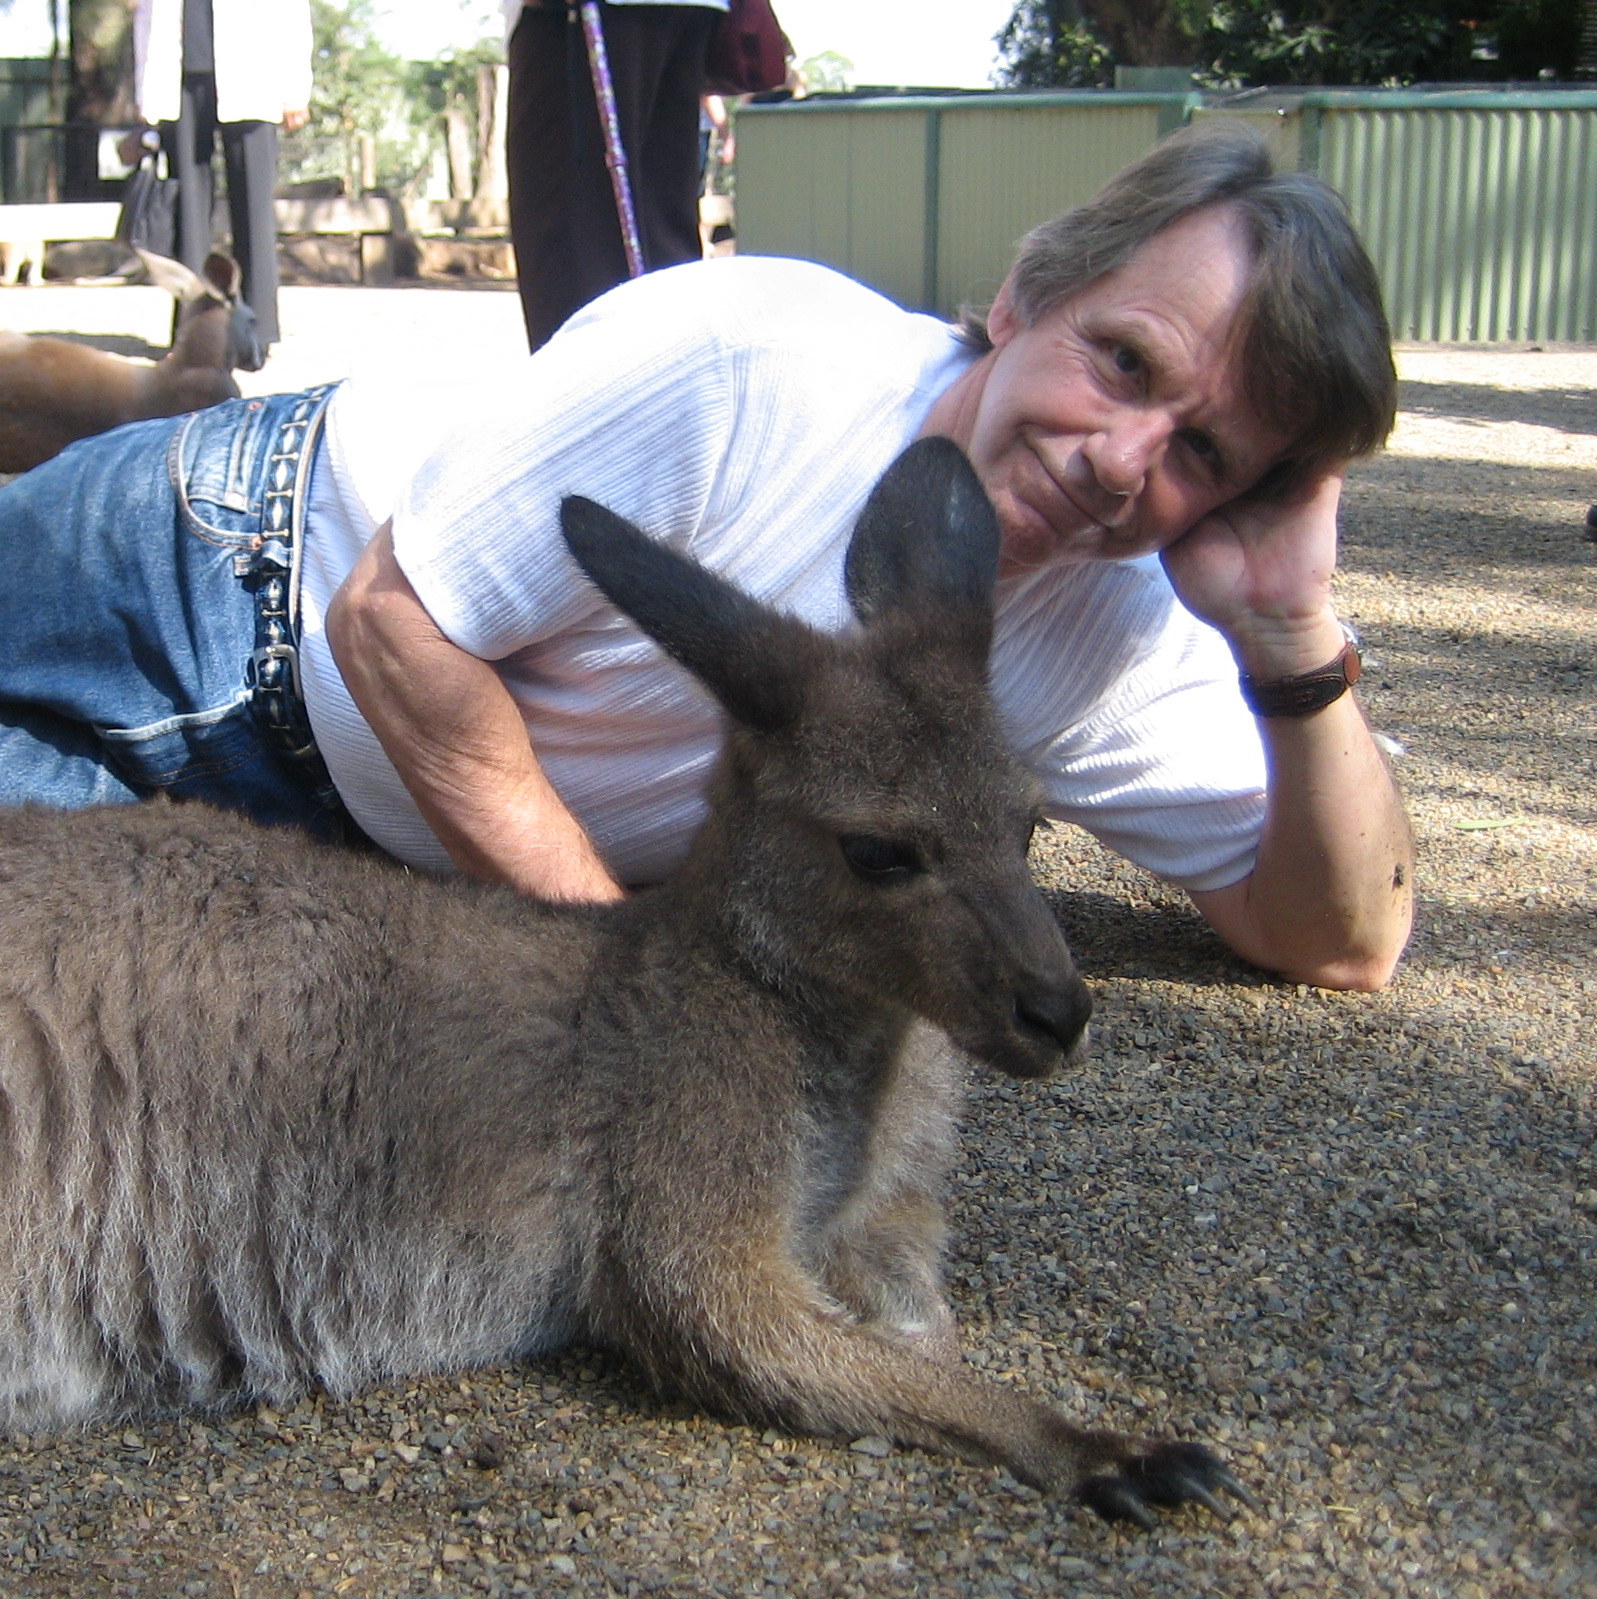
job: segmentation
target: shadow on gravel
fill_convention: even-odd
[[[1089,978],[1157,978],[1203,986],[1254,981],[1265,975],[1232,954],[1191,907],[1133,904],[1114,894],[1053,889],[1044,890],[1083,974]]]
[[[1597,969],[1597,933],[1587,907],[1563,905],[1533,906],[1485,900],[1441,901],[1421,899],[1412,954],[1422,956],[1427,970],[1494,975],[1505,969],[1520,977],[1534,976],[1566,982]]]
[[[63,330],[38,330],[29,336],[56,339],[64,342],[85,346],[116,355],[158,360],[167,353],[166,348],[152,345],[138,336],[103,333],[88,334]]]
[[[1362,463],[1350,478],[1343,516],[1344,540],[1338,556],[1341,570],[1425,583],[1444,577],[1482,577],[1482,567],[1516,562],[1536,569],[1541,582],[1548,567],[1590,568],[1594,549],[1583,537],[1585,512],[1593,497],[1593,473],[1575,462],[1565,467],[1506,466],[1500,463],[1393,457]],[[1549,514],[1549,506],[1567,506],[1567,512]]]
[[[1389,623],[1379,627],[1378,668],[1371,674],[1384,684],[1391,679],[1399,686],[1436,688],[1443,680],[1452,685],[1448,696],[1455,710],[1484,701],[1523,717],[1557,709],[1597,687],[1597,635],[1574,619],[1562,626],[1548,625],[1533,632],[1481,621],[1476,615],[1460,615],[1457,626],[1428,628]],[[1455,721],[1449,725],[1462,732],[1468,724]]]
[[[1486,424],[1506,422],[1536,425],[1572,433],[1597,435],[1597,401],[1591,389],[1523,389],[1474,384],[1440,384],[1409,380],[1399,383],[1400,410],[1422,416]]]

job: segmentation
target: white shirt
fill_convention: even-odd
[[[228,122],[257,120],[280,124],[285,112],[307,110],[311,97],[313,41],[309,0],[212,0],[218,121]],[[182,26],[183,0],[135,0],[134,27],[136,101],[140,115],[149,123],[178,120],[181,108]]]
[[[448,861],[345,691],[322,631],[326,604],[375,527],[392,515],[396,557],[438,627],[458,646],[499,666],[546,773],[622,881],[653,881],[675,866],[703,812],[704,785],[719,745],[720,713],[705,693],[584,580],[558,534],[558,500],[571,492],[597,500],[769,602],[830,631],[850,622],[841,569],[850,531],[870,486],[921,427],[934,401],[976,357],[943,322],[903,310],[833,271],[801,261],[740,257],[676,267],[624,284],[583,310],[538,354],[444,395],[354,379],[335,395],[313,491],[302,588],[303,666],[310,715],[336,784],[357,821],[384,847],[416,865],[447,870]],[[1052,815],[1079,823],[1134,860],[1192,889],[1224,886],[1249,872],[1263,809],[1263,755],[1224,641],[1179,606],[1156,560],[1049,568],[1000,585],[993,662],[995,696],[1017,751],[1042,777]]]

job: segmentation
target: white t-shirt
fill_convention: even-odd
[[[870,487],[921,427],[934,401],[976,357],[942,321],[905,311],[830,269],[788,259],[739,257],[678,266],[622,285],[583,310],[538,354],[444,392],[352,378],[332,400],[305,541],[302,598],[303,673],[310,716],[336,785],[356,820],[384,848],[418,866],[447,870],[448,861],[349,697],[325,644],[325,605],[375,527],[392,515],[397,559],[436,623],[456,645],[499,666],[546,773],[623,882],[654,881],[678,863],[703,812],[705,782],[719,745],[720,713],[705,692],[585,581],[559,536],[558,501],[573,492],[593,498],[770,603],[829,631],[849,625],[842,567],[850,531]],[[1053,816],[1081,824],[1127,857],[1188,888],[1222,887],[1250,871],[1263,809],[1263,753],[1224,641],[1180,607],[1155,559],[1046,569],[1000,585],[993,660],[994,694],[1017,751],[1040,775]]]

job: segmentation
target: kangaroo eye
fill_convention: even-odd
[[[868,881],[880,883],[893,883],[905,881],[922,870],[921,860],[912,846],[891,840],[867,835],[844,835],[839,838],[840,848],[850,868],[859,876]]]

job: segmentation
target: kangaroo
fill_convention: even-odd
[[[656,1382],[730,1417],[822,1434],[873,1434],[1007,1468],[1025,1482],[1151,1526],[1152,1506],[1250,1496],[1205,1448],[1093,1431],[964,1367],[941,1278],[942,1188],[950,1166],[962,1055],[1021,1079],[1047,1077],[1080,1053],[1091,1001],[1025,862],[1037,792],[1005,747],[986,684],[998,526],[973,471],[952,443],[913,444],[870,495],[847,553],[846,584],[860,627],[835,637],[767,608],[589,500],[562,503],[565,541],[584,573],[717,697],[729,724],[708,817],[677,876],[614,907],[555,905],[465,881],[439,881],[191,804],[0,812],[0,1425],[35,1430],[163,1402],[222,1406],[530,1356],[578,1339],[624,1351]]]
[[[200,409],[239,395],[233,369],[257,370],[264,362],[252,311],[239,297],[241,271],[231,257],[213,252],[199,276],[177,261],[138,250],[151,281],[170,292],[178,302],[176,329],[171,349],[154,364],[106,352],[64,339],[0,331],[0,472],[21,473],[53,457],[73,441],[131,422]]]

